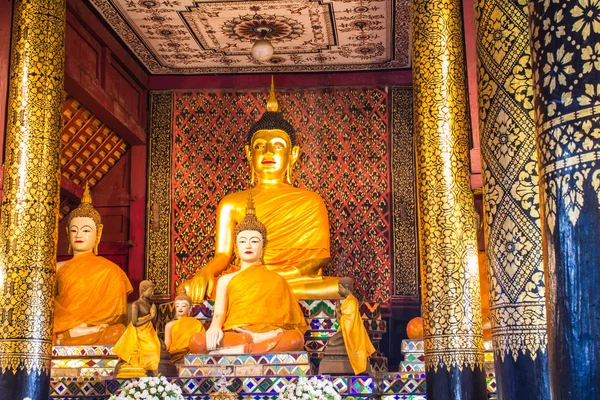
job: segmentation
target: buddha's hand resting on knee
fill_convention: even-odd
[[[210,327],[206,332],[206,342],[207,350],[215,350],[222,340],[224,335],[222,329],[215,327]]]

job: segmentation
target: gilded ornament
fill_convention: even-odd
[[[418,172],[422,295],[423,301],[424,336],[426,367],[435,371],[439,368],[483,368],[483,343],[474,204],[470,184],[467,102],[464,73],[462,31],[462,8],[459,1],[432,2],[428,0],[413,1],[413,65],[415,122],[417,141],[417,162]]]
[[[495,350],[503,360],[507,354],[515,358],[527,352],[534,360],[540,350],[544,352],[547,346],[543,269],[537,164],[533,111],[533,87],[527,19],[528,14],[526,2],[506,2],[498,0],[478,0],[477,41],[479,73],[479,90],[487,94],[479,99],[479,108],[484,187],[486,253],[490,286],[492,337]],[[498,48],[503,50],[502,56],[498,57]],[[488,34],[493,27],[494,35]]]
[[[16,1],[14,10],[9,80],[8,113],[0,237],[0,275],[3,294],[0,298],[0,368],[3,372],[10,371],[14,374],[25,369],[28,374],[49,374],[52,343],[52,318],[56,254],[59,195],[60,132],[62,125],[62,115],[64,60],[65,0],[32,1]]]

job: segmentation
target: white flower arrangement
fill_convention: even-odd
[[[165,377],[160,376],[158,377],[143,377],[138,380],[133,380],[127,383],[117,394],[110,397],[109,400],[184,400],[181,389],[178,385],[170,383]]]
[[[341,400],[341,396],[335,388],[332,382],[328,380],[315,377],[310,378],[300,377],[296,382],[289,384],[287,388],[279,394],[278,399],[281,400]]]

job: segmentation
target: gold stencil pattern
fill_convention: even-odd
[[[14,372],[25,369],[27,373],[40,372],[49,373],[51,355],[53,300],[56,254],[59,195],[60,141],[64,63],[65,0],[49,0],[45,1],[16,1],[14,11],[7,127],[4,190],[2,202],[2,220],[0,228],[0,282],[2,293],[0,297],[0,370]]]
[[[479,106],[482,160],[484,180],[485,231],[492,323],[492,336],[495,350],[502,359],[509,354],[516,360],[519,354],[527,354],[535,360],[538,350],[545,351],[547,346],[544,275],[539,207],[539,193],[533,105],[533,86],[529,40],[527,1],[479,0],[477,7],[477,42],[479,89],[481,96]]]
[[[418,273],[417,221],[415,175],[415,161],[412,98],[412,87],[393,87],[391,91],[392,95],[392,120],[391,143],[392,149],[391,158],[393,202],[393,234],[394,256],[394,289],[393,296],[417,297],[419,293],[418,288]]]
[[[172,128],[173,92],[151,92],[151,107],[149,137],[148,144],[149,149],[147,221],[146,264],[145,277],[156,284],[155,297],[159,298],[170,299],[170,277],[171,273],[170,242],[171,218],[171,142]]]
[[[412,0],[414,101],[417,148],[417,172],[419,187],[420,249],[426,369],[459,367],[483,368],[483,345],[474,202],[470,188],[467,98],[465,83],[462,29],[462,5],[460,0]]]
[[[597,17],[600,13],[600,2],[590,0],[581,0],[577,2],[530,2],[530,30],[532,34],[532,57],[536,115],[537,141],[539,149],[541,182],[544,189],[544,220],[550,236],[556,236],[558,214],[568,216],[565,221],[573,227],[577,225],[582,212],[597,211],[600,195],[600,98],[600,31]]]

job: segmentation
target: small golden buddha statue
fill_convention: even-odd
[[[252,185],[257,176],[259,182],[254,188],[225,196],[219,204],[217,213],[215,257],[190,280],[181,284],[195,303],[213,295],[217,277],[229,267],[234,253],[234,230],[244,217],[244,208],[249,194],[251,194],[259,212],[258,217],[265,225],[269,233],[270,243],[264,254],[264,267],[278,273],[286,279],[298,299],[327,299],[338,298],[338,278],[322,276],[322,268],[328,263],[330,256],[330,240],[328,214],[324,203],[318,194],[290,185],[293,168],[299,157],[300,149],[296,142],[296,134],[293,127],[277,112],[278,106],[272,82],[267,110],[247,133],[245,152],[251,168]]]
[[[143,280],[139,285],[140,298],[131,304],[131,320],[126,330],[119,340],[113,348],[113,352],[119,356],[120,362],[115,369],[117,377],[122,366],[132,365],[132,359],[135,358],[135,366],[144,368],[150,375],[154,375],[158,369],[160,360],[161,344],[156,331],[153,325],[153,321],[156,317],[156,305],[150,302],[154,293],[155,287],[154,283],[148,280]]]
[[[302,311],[289,285],[283,277],[267,268],[261,261],[267,241],[266,228],[257,218],[250,198],[245,218],[234,228],[237,254],[242,265],[238,271],[224,275],[218,280],[212,321],[208,331],[194,334],[190,340],[189,346],[191,353],[247,354],[257,354],[271,352],[282,352],[302,350],[304,345],[304,333],[307,327]]]
[[[70,213],[68,219],[67,232],[73,257],[70,261],[57,263],[56,279],[57,283],[57,295],[55,300],[54,328],[56,345],[113,345],[124,331],[127,311],[127,296],[133,289],[126,274],[117,264],[96,255],[103,228],[100,215],[93,207],[89,187],[86,185],[80,206]]]
[[[187,294],[183,293],[177,296],[174,301],[175,311],[175,318],[166,324],[165,329],[164,343],[171,356],[171,361],[174,363],[179,362],[189,351],[189,341],[192,335],[198,332],[204,332],[205,328],[201,321],[196,318],[190,316],[192,308],[192,300]]]
[[[376,351],[371,342],[363,322],[360,312],[360,306],[358,301],[353,294],[354,290],[354,281],[350,278],[341,278],[339,284],[339,294],[344,300],[338,303],[336,307],[336,316],[339,326],[338,332],[328,340],[327,345],[324,351],[324,362],[330,356],[347,356],[349,363],[354,375],[358,375],[367,372],[369,368],[368,361],[368,357]],[[326,361],[320,366],[319,373],[328,373],[347,372],[342,370],[325,370],[325,366],[332,368]],[[339,366],[333,366],[334,368],[343,368],[346,366],[340,364]]]

